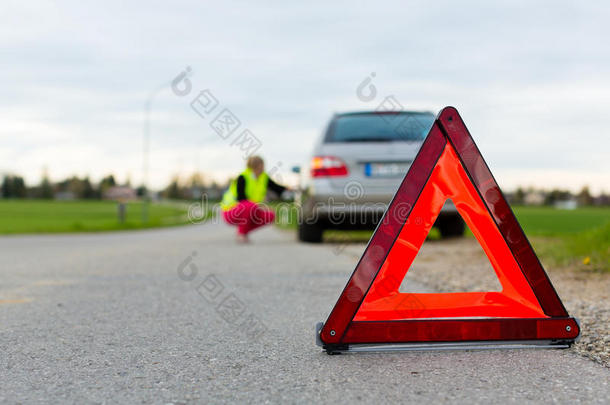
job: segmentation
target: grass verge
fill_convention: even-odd
[[[151,203],[149,207],[148,220],[145,224],[142,220],[143,203],[139,202],[133,202],[127,203],[125,221],[121,223],[118,218],[118,203],[110,201],[82,201],[10,200],[0,200],[0,234],[35,233],[88,232],[135,229],[171,226],[189,223],[187,215],[188,203]]]

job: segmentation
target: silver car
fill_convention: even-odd
[[[299,210],[298,239],[305,242],[321,242],[324,229],[372,229],[377,225],[420,148],[435,119],[435,115],[429,112],[402,112],[354,112],[334,115],[322,136],[315,146],[310,163],[302,169],[300,190],[296,197]],[[435,224],[443,237],[463,235],[465,225],[452,203],[448,200]]]

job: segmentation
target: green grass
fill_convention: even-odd
[[[515,214],[525,232],[542,261],[553,266],[568,266],[584,270],[610,272],[610,208],[584,207],[573,210],[559,210],[548,207],[514,207]]]
[[[532,244],[542,261],[553,266],[568,266],[583,270],[605,272],[610,272],[610,222],[598,227],[576,233],[550,237],[540,237],[534,236],[529,238]]]
[[[512,208],[522,227],[528,236],[563,236],[589,230],[601,226],[610,221],[610,208],[584,207],[573,210],[561,210],[548,207],[539,207],[517,206]]]
[[[117,203],[110,201],[59,201],[37,200],[0,200],[0,234],[33,233],[82,232],[134,229],[178,225],[188,223],[187,212],[187,204],[181,203],[151,203],[149,207],[148,223],[142,223],[142,212],[143,204],[139,202],[131,202],[127,204],[125,222],[120,224],[117,214]]]

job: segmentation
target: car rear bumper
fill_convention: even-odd
[[[343,229],[353,229],[374,227],[381,219],[394,195],[389,193],[378,193],[367,191],[363,196],[349,196],[344,193],[315,194],[304,192],[296,199],[300,206],[301,220],[311,223],[321,223],[328,227]],[[457,209],[449,199],[445,204],[439,216],[457,215]]]

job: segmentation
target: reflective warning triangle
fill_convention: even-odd
[[[575,319],[569,316],[495,180],[456,109],[449,106],[441,111],[395,195],[331,313],[319,331],[319,341],[329,353],[338,352],[360,345],[385,344],[439,344],[451,342],[515,342],[563,346],[571,344],[579,335],[579,327]],[[400,285],[447,199],[451,199],[487,255],[502,287],[500,292],[416,293],[399,292]]]

